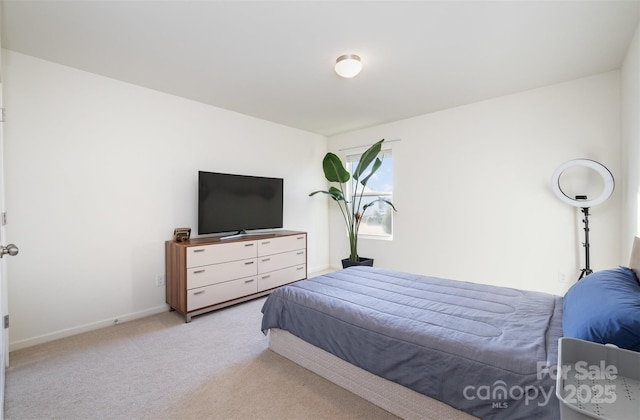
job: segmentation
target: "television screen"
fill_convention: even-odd
[[[198,231],[199,234],[206,234],[228,232],[241,232],[245,230],[279,228],[283,228],[283,179],[218,173],[199,171]]]

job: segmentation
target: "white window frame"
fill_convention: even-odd
[[[358,149],[352,149],[345,153],[345,159],[346,167],[351,175],[355,169],[351,163],[359,161],[362,154],[367,148]],[[393,211],[391,208],[391,233],[382,235],[362,233],[359,233],[359,238],[363,239],[386,240],[393,240],[394,224],[394,218]],[[374,194],[368,193],[370,194],[364,193],[363,197],[377,197],[384,196],[393,197],[393,192],[395,189],[395,162],[392,174],[392,189],[391,193],[383,193],[377,192]],[[389,158],[393,156],[392,149],[389,145],[384,145],[379,156],[384,162],[384,158]],[[347,187],[348,188],[347,192],[349,197],[352,197],[353,181],[351,178]]]

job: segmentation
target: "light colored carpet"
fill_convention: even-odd
[[[261,310],[265,297],[194,318],[191,323],[186,324],[183,317],[174,312],[168,312],[17,351],[11,353],[6,379],[5,419],[379,419],[392,419],[393,415],[268,350],[268,338],[260,332]]]

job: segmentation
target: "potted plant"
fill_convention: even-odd
[[[343,268],[353,265],[372,265],[374,260],[359,257],[357,248],[358,244],[358,231],[364,214],[374,203],[383,202],[390,206],[393,210],[397,211],[394,205],[386,199],[379,197],[368,203],[362,204],[363,196],[368,182],[383,163],[379,157],[384,139],[382,139],[371,146],[361,155],[357,166],[351,175],[345,168],[341,160],[338,156],[332,153],[327,153],[322,162],[325,178],[330,182],[338,183],[338,187],[331,186],[328,191],[322,190],[311,192],[309,196],[321,193],[329,195],[332,200],[336,202],[343,216],[347,229],[350,248],[350,254],[348,258],[342,260]],[[351,188],[347,192],[347,186],[351,179]]]

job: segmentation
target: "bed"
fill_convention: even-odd
[[[559,404],[554,394],[555,377],[552,373],[557,361],[557,341],[563,334],[563,312],[576,312],[575,307],[584,308],[585,302],[581,301],[567,308],[562,297],[542,293],[425,276],[371,267],[353,267],[279,288],[270,295],[263,307],[262,331],[270,335],[270,349],[403,418],[438,419],[494,418],[503,419],[559,418]],[[632,276],[640,299],[640,287],[632,269],[621,267],[613,270],[629,283]],[[580,286],[601,283],[598,278],[602,273],[594,273],[579,282]],[[597,290],[588,293],[594,299],[602,299]],[[634,247],[634,254],[640,253],[640,247]]]

